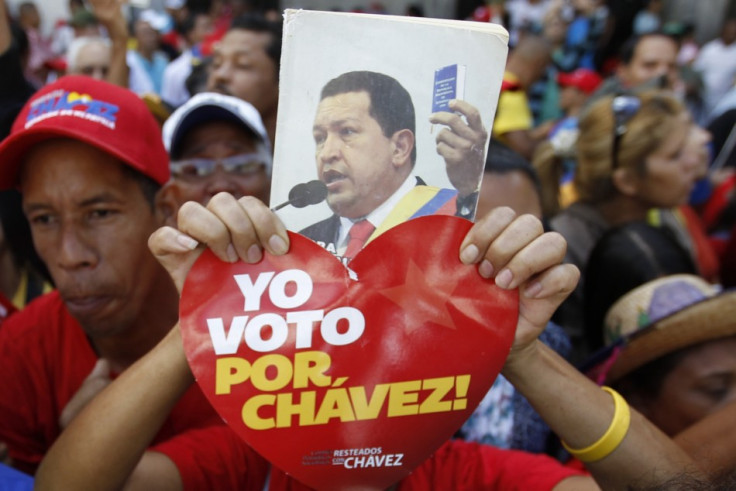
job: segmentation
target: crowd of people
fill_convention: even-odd
[[[667,0],[630,1],[627,10],[604,0],[505,0],[481,4],[466,21],[503,23],[510,31],[510,48],[493,127],[484,129],[475,109],[463,101],[450,102],[452,111],[431,116],[442,127],[436,141],[453,190],[430,188],[414,174],[414,109],[407,91],[393,78],[367,71],[347,72],[324,85],[314,121],[315,159],[333,217],[300,229],[305,235],[349,261],[407,195],[430,202],[447,190],[448,201],[425,213],[477,217],[456,255],[502,289],[519,289],[519,317],[511,353],[486,397],[461,429],[393,489],[733,489],[736,480],[736,318],[736,178],[736,8],[726,1],[718,38],[697,42],[697,25],[666,17]],[[290,236],[269,204],[278,99],[282,28],[279,12],[245,0],[166,0],[162,9],[133,7],[120,0],[69,0],[69,19],[58,23],[48,39],[39,27],[43,6],[24,1],[14,9],[0,0],[0,365],[0,478],[43,489],[307,489],[250,448],[213,410],[187,365],[177,315],[183,279],[206,247],[224,262],[258,263],[265,254],[288,254]],[[341,126],[346,118],[360,122],[347,141]],[[479,189],[463,173],[484,168]],[[406,15],[423,15],[420,6],[410,6]],[[488,140],[485,162],[478,149]]]

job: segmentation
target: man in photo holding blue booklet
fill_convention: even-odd
[[[445,159],[447,176],[455,189],[443,189],[427,185],[414,171],[417,154],[415,143],[415,110],[410,95],[398,81],[384,74],[366,71],[355,71],[345,73],[331,80],[323,87],[313,126],[318,177],[327,187],[327,202],[334,215],[299,232],[346,260],[350,260],[364,244],[393,226],[412,218],[431,214],[455,215],[471,219],[474,215],[479,183],[484,163],[484,149],[488,135],[476,108],[460,100],[451,101],[449,107],[453,112],[437,112],[430,117],[430,123],[448,126],[437,134],[437,152]]]

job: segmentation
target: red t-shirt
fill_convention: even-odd
[[[7,319],[0,330],[0,436],[0,441],[6,442],[16,467],[32,475],[43,457],[60,433],[58,421],[61,412],[92,370],[98,358],[81,327],[68,312],[56,291],[34,300],[26,308]],[[174,408],[153,442],[151,449],[164,453],[176,464],[187,489],[229,489],[227,477],[223,475],[222,461],[229,461],[224,452],[240,444],[244,447],[237,456],[240,469],[252,461],[254,470],[261,466],[261,474],[265,475],[265,462],[251,450],[225,425],[195,384],[187,391]],[[231,441],[231,445],[222,445],[222,441]]]
[[[6,321],[0,333],[0,440],[8,444],[11,457],[19,468],[32,473],[60,432],[58,421],[60,413],[95,365],[97,358],[79,324],[70,316],[56,291],[39,298]],[[176,464],[186,490],[262,490],[269,470],[269,464],[241,440],[214,412],[196,384],[184,396],[175,407],[149,449],[166,454]],[[499,489],[503,490],[548,490],[567,477],[582,474],[577,470],[566,468],[550,457],[500,449],[480,444],[454,440],[446,443],[398,485],[398,491]],[[270,475],[269,490],[298,490],[310,489],[275,468]]]
[[[550,490],[565,478],[587,474],[582,471],[566,467],[551,457],[519,451],[508,450],[461,440],[451,440],[442,445],[432,456],[398,484],[396,491],[466,491],[489,490],[510,491],[514,490],[533,491]],[[287,491],[306,491],[310,489],[276,469],[271,472],[269,490]]]
[[[4,295],[0,294],[0,325],[2,325],[3,321],[12,314],[17,311],[13,305]]]

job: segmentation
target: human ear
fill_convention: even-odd
[[[613,173],[611,177],[614,187],[621,194],[632,197],[637,195],[639,179],[634,173],[632,169],[617,168]]]
[[[403,129],[394,133],[391,138],[392,156],[392,162],[395,167],[400,167],[411,160],[411,155],[415,142],[415,138],[413,132],[407,129]]]
[[[178,210],[181,205],[180,190],[174,181],[169,181],[157,192],[155,199],[155,210],[157,217],[162,225],[166,225],[176,227],[176,218]]]

